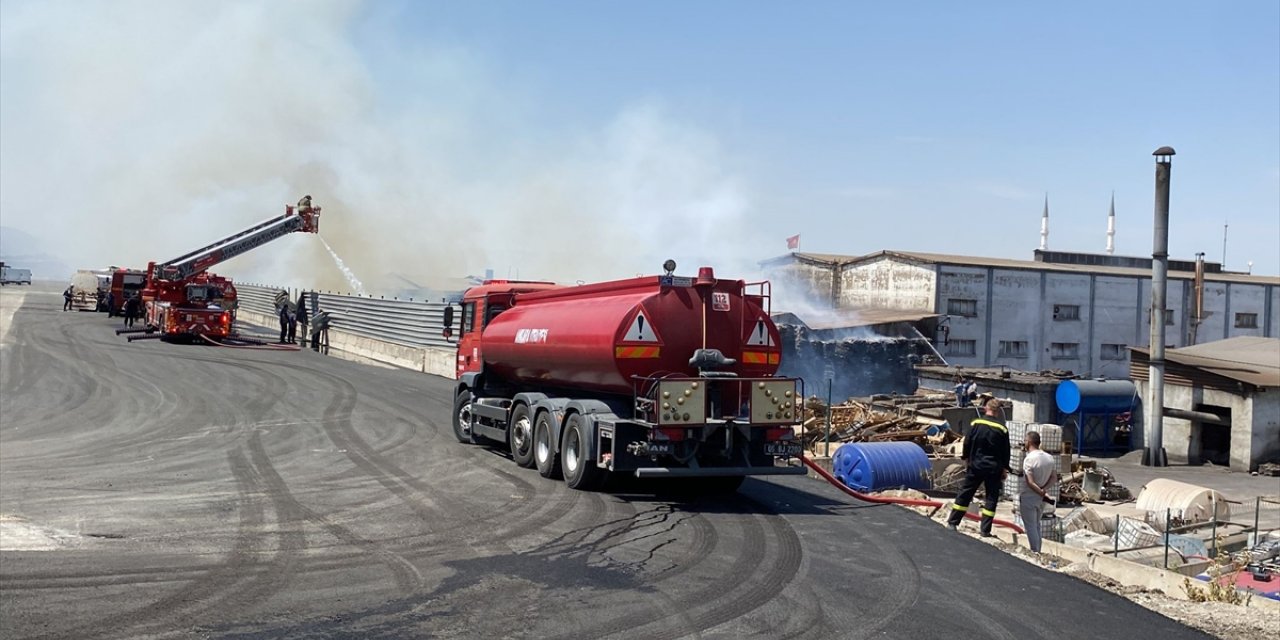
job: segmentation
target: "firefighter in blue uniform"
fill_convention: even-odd
[[[956,529],[967,511],[978,488],[983,486],[985,493],[984,505],[981,511],[980,532],[983,537],[990,537],[996,508],[1004,479],[1009,472],[1011,450],[1007,427],[999,416],[1001,409],[999,401],[993,398],[985,402],[985,415],[972,421],[970,430],[964,441],[962,457],[966,462],[967,466],[964,484],[952,507],[948,523],[951,529]]]

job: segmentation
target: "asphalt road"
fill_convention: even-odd
[[[678,498],[630,487],[613,494],[573,492],[484,448],[458,444],[448,428],[451,382],[421,374],[366,366],[314,354],[125,341],[102,314],[62,313],[56,289],[26,289],[0,352],[0,635],[6,638],[522,638],[870,638],[1201,638],[1206,636],[1067,575],[1050,573],[897,507],[858,505],[819,481],[801,478],[746,482],[737,496]],[[0,304],[13,306],[15,294],[6,286]]]

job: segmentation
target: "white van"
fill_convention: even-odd
[[[4,266],[0,268],[0,285],[9,284],[22,284],[31,285],[31,270]]]

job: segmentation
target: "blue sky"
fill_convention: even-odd
[[[546,134],[609,117],[629,103],[659,102],[669,114],[712,132],[756,193],[759,222],[777,237],[803,232],[805,250],[856,253],[888,247],[1025,256],[1035,247],[1044,192],[1051,194],[1051,247],[1100,251],[1110,193],[1116,190],[1122,252],[1149,255],[1153,181],[1150,152],[1168,143],[1180,151],[1175,167],[1173,244],[1181,256],[1201,249],[1218,258],[1223,221],[1234,219],[1233,255],[1275,274],[1280,246],[1280,3],[1098,2],[1051,6],[1040,3],[703,2],[603,3],[412,3],[375,6],[369,38],[393,21],[400,38],[436,40],[474,53],[506,81],[533,95],[531,113]],[[899,224],[916,220],[908,237]]]
[[[784,238],[799,233],[805,251],[854,254],[890,249],[1026,258],[1037,245],[1043,199],[1050,196],[1052,249],[1102,251],[1112,190],[1118,215],[1117,254],[1150,255],[1154,148],[1175,146],[1170,244],[1173,256],[1221,258],[1223,223],[1230,221],[1227,267],[1280,275],[1280,3],[1090,2],[1069,3],[459,2],[320,0],[273,2],[5,0],[0,16],[0,223],[44,239],[78,267],[162,259],[260,220],[307,191],[328,206],[321,233],[367,285],[401,274],[417,280],[493,269],[500,275],[587,280],[653,271],[665,256],[738,274],[785,251]],[[261,282],[339,287],[342,278],[319,243],[291,237],[229,263],[223,271]],[[147,237],[120,231],[141,224]]]

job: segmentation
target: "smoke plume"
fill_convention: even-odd
[[[427,42],[355,37],[371,6],[342,0],[303,2],[28,2],[13,0],[0,9],[0,201],[4,225],[26,230],[76,267],[132,266],[169,259],[283,212],[283,206],[309,193],[322,209],[321,235],[372,292],[397,285],[397,275],[425,284],[493,269],[499,275],[574,281],[655,273],[664,258],[675,258],[686,273],[711,263],[725,276],[753,264],[750,204],[715,135],[674,115],[659,100],[620,104],[605,122],[547,134],[528,105],[537,99],[508,88],[500,71],[471,51]],[[347,282],[319,239],[296,233],[214,268],[241,281],[347,290]]]

